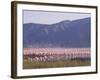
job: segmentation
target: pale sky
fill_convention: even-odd
[[[70,21],[84,18],[91,17],[91,14],[87,13],[82,13],[68,12],[59,12],[45,11],[36,11],[32,10],[34,11],[28,10],[23,10],[23,23],[33,23],[46,24],[53,24],[61,21],[68,20],[72,20]]]

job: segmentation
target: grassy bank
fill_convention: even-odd
[[[90,62],[90,60],[73,60],[59,61],[45,61],[47,62],[40,61],[36,61],[24,60],[23,63],[23,69],[28,69],[41,68],[48,68],[61,67],[69,67],[82,66],[87,66],[91,65]]]

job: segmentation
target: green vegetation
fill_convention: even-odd
[[[41,68],[48,68],[61,67],[69,67],[82,66],[90,66],[91,64],[90,60],[72,60],[60,61],[62,60],[58,61],[44,61],[46,62],[40,61],[36,61],[24,60],[23,63],[23,69],[28,69]]]

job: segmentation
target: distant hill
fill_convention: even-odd
[[[24,47],[59,47],[74,48],[78,48],[82,47],[80,48],[86,47],[84,48],[89,47],[90,47],[91,39],[91,26],[90,28],[91,24],[90,26],[91,22],[90,24],[91,21],[90,20],[92,19],[88,18],[83,18],[85,19],[81,19],[72,21],[67,20],[57,23],[49,25],[45,24],[39,24],[31,23],[23,24],[23,41]]]

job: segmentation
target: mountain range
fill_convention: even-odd
[[[71,21],[69,20],[65,20],[57,23],[51,24],[43,24],[33,23],[29,23],[23,24],[23,46],[24,48],[29,47],[39,47],[37,48],[43,47],[41,48],[46,47],[55,47],[70,48],[84,48],[84,47],[86,48],[92,46],[90,45],[91,41],[91,18],[89,17],[87,18],[85,18]]]

